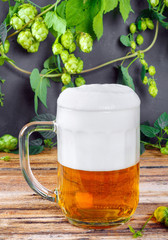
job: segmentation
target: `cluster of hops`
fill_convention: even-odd
[[[65,33],[61,35],[61,38],[59,43],[57,38],[52,46],[52,50],[54,55],[60,55],[60,56],[65,68],[64,67],[65,72],[62,74],[61,78],[62,82],[64,85],[62,89],[62,91],[66,89],[70,84],[72,84],[71,74],[78,74],[82,72],[83,68],[83,62],[78,56],[78,58],[73,54],[72,54],[76,49],[76,45],[74,41],[75,40],[74,36],[70,30],[68,28]],[[92,50],[93,44],[93,40],[91,36],[87,33],[80,33],[79,35],[78,33],[76,40],[77,44],[82,52],[87,53],[91,52]],[[75,79],[75,85],[78,87],[86,83],[83,77],[79,76]]]
[[[146,73],[150,74],[149,75],[149,78],[146,74],[144,77],[143,82],[144,85],[148,85],[148,90],[150,95],[155,98],[157,96],[158,92],[158,91],[155,79],[154,78],[155,73],[156,75],[156,70],[154,66],[152,66],[152,65],[148,67],[148,63],[145,61],[144,57],[144,53],[140,53],[139,56],[140,61],[143,66],[145,67]]]
[[[37,15],[38,13],[36,7],[28,3],[26,4],[22,4],[19,8],[17,14],[16,14],[12,17],[10,21],[10,25],[16,30],[21,30],[24,25],[30,22],[25,30],[23,30],[18,34],[17,41],[21,46],[29,52],[33,53],[38,51],[40,43],[46,39],[49,31],[45,23],[43,18],[41,17],[36,18],[35,20],[31,22],[30,21],[34,19]]]
[[[137,47],[137,45],[140,46],[144,43],[144,39],[142,35],[138,33],[138,31],[141,32],[141,31],[145,31],[147,29],[153,30],[154,29],[154,25],[153,21],[149,18],[140,18],[142,19],[138,21],[137,24],[133,23],[130,24],[129,28],[130,32],[132,35],[131,48],[132,52],[136,52],[135,51]],[[134,34],[137,33],[137,35],[134,41]]]
[[[137,45],[141,46],[144,42],[144,39],[142,35],[138,33],[141,31],[145,31],[147,29],[153,30],[154,29],[154,25],[153,21],[149,18],[142,18],[135,24],[136,23],[131,23],[129,29],[132,36],[131,47],[131,51],[134,53],[137,47]],[[154,66],[148,66],[148,64],[145,60],[144,57],[144,53],[141,53],[139,50],[138,55],[141,64],[144,66],[144,67],[147,74],[148,72],[149,76],[144,75],[143,84],[148,85],[148,89],[149,93],[152,97],[156,97],[158,93],[158,91],[155,79],[154,78],[156,71]],[[134,35],[136,32],[136,37]],[[134,36],[135,37],[135,41],[134,38]]]

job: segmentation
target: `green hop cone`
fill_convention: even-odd
[[[10,44],[8,40],[5,40],[4,47],[2,44],[0,47],[0,53],[4,53],[7,54],[8,53],[10,48]]]
[[[52,47],[52,51],[54,55],[56,55],[61,54],[63,50],[63,46],[59,43],[57,43],[57,39],[53,44]]]
[[[131,47],[134,51],[136,48],[136,44],[133,40],[131,43]]]
[[[146,75],[143,80],[143,84],[146,85],[148,84],[148,79]]]
[[[22,20],[26,23],[27,23],[31,20],[34,19],[34,18],[37,14],[38,13],[36,8],[32,5],[28,3],[26,4],[22,4],[19,8],[18,15],[21,20]]]
[[[79,61],[75,56],[71,56],[67,59],[69,60],[65,63],[65,68],[68,73],[73,74],[77,73],[77,72]]]
[[[83,68],[83,62],[79,57],[78,59],[78,64],[77,68],[76,73],[78,73],[78,74],[82,72]]]
[[[141,64],[145,67],[146,70],[148,70],[148,64],[144,59],[140,59]]]
[[[93,40],[91,36],[87,33],[82,32],[77,38],[77,43],[81,51],[86,53],[90,53],[92,50],[93,44]]]
[[[150,76],[154,76],[156,74],[156,70],[154,66],[150,66],[148,70]]]
[[[149,81],[150,86],[155,86],[156,88],[156,83],[154,79],[150,79],[150,83]]]
[[[161,153],[167,155],[168,155],[168,148],[164,147],[160,149]]]
[[[15,14],[16,15],[12,15],[14,16],[10,19],[10,25],[14,28],[12,29],[19,30],[24,26],[24,23],[25,25],[24,21]]]
[[[71,75],[68,73],[63,73],[61,77],[61,80],[64,85],[66,85],[70,83],[71,81]]]
[[[80,76],[76,78],[75,80],[75,84],[78,88],[79,87],[85,84],[86,82],[84,78]]]
[[[37,52],[39,48],[40,42],[39,42],[35,40],[34,41],[30,47],[30,48],[27,49],[27,52],[33,53]]]
[[[150,3],[152,7],[156,7],[159,3],[159,0],[150,0]]]
[[[163,223],[165,222],[166,218],[168,218],[168,207],[162,206],[158,207],[154,212],[154,215],[157,221]]]
[[[136,28],[136,24],[135,23],[131,23],[129,27],[130,33],[134,34],[135,33],[137,29]]]
[[[65,64],[68,60],[69,56],[69,52],[67,50],[63,50],[60,55],[61,57],[62,62]]]
[[[68,88],[65,86],[64,85],[61,89],[61,93],[62,92]]]
[[[17,146],[18,141],[17,138],[14,137],[8,134],[6,134],[0,138],[0,151],[9,152],[12,150],[15,150]]]
[[[141,31],[145,31],[147,28],[146,21],[142,20],[141,22],[140,29],[141,27]]]
[[[168,6],[168,0],[164,0],[164,3],[167,8]]]
[[[30,30],[29,29],[25,29],[27,30],[22,31],[18,34],[17,39],[18,44],[19,44],[25,49],[29,49],[35,40],[34,39]]]
[[[71,45],[73,42],[73,35],[71,31],[69,30],[67,30],[61,37],[61,44],[65,47],[63,48],[69,49]]]
[[[144,41],[144,39],[142,35],[138,34],[136,38],[136,41],[138,45],[142,45]]]
[[[154,28],[154,24],[152,20],[148,18],[145,19],[146,23],[148,29],[153,30]]]
[[[76,44],[74,42],[70,45],[69,50],[70,54],[71,53],[75,51],[76,49]]]
[[[47,38],[48,34],[48,32],[49,32],[47,27],[42,17],[38,17],[40,18],[36,19],[31,28],[32,34],[35,39],[40,42],[45,40]]]
[[[154,98],[157,96],[158,92],[158,90],[156,86],[150,85],[148,90],[150,95]]]

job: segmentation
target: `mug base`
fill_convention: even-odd
[[[84,228],[97,229],[103,229],[110,228],[124,224],[130,220],[132,218],[130,217],[125,219],[121,219],[117,221],[107,222],[85,222],[74,219],[72,219],[68,217],[67,216],[68,221],[73,225],[77,226],[78,227]]]

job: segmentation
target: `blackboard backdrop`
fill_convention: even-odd
[[[35,115],[34,108],[34,94],[31,89],[28,76],[19,72],[12,68],[9,64],[6,64],[2,67],[0,67],[0,76],[7,80],[2,87],[2,90],[5,94],[4,107],[0,107],[0,136],[7,133],[17,136],[22,126],[29,122]],[[165,29],[160,28],[159,33],[159,37],[155,45],[146,55],[147,62],[155,66],[157,70],[156,76],[159,92],[158,96],[154,100],[149,94],[146,86],[142,85],[140,77],[141,64],[137,61],[130,69],[130,73],[135,81],[136,91],[141,99],[141,122],[148,120],[152,123],[162,112],[167,111],[168,113],[168,76],[167,72],[168,68],[168,46],[167,41],[168,37],[168,33]],[[118,9],[111,13],[105,15],[104,20],[104,34],[100,41],[95,42],[93,51],[89,54],[76,53],[83,59],[85,64],[84,67],[86,69],[116,58],[124,55],[128,50],[119,43],[119,36],[123,34],[127,34],[129,24],[136,19],[137,16],[141,9],[147,7],[147,0],[135,0],[130,2],[132,2],[132,6],[135,13],[131,13],[129,18],[124,25],[120,14],[118,14]],[[16,62],[18,66],[30,71],[35,67],[42,69],[42,65],[45,59],[52,55],[51,46],[54,40],[53,36],[51,34],[41,45],[38,53],[33,54],[29,54],[16,43],[16,37],[10,38],[11,48],[8,55]],[[117,72],[115,68],[118,64],[114,64],[101,69],[84,75],[85,78],[88,84],[93,83],[115,83],[117,78]],[[48,108],[47,110],[40,102],[39,105],[38,113],[49,113],[56,114],[56,101],[61,89],[61,83],[54,84],[56,83],[51,82],[51,87],[48,91],[48,97],[47,101]],[[2,22],[7,13],[8,3],[0,2],[0,22]],[[144,48],[150,44],[154,35],[154,31],[146,31],[143,35],[145,39]],[[35,2],[42,6],[46,4],[46,0],[35,1]],[[54,3],[54,0],[51,0],[50,3]]]

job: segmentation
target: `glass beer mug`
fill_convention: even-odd
[[[83,86],[76,88],[69,88],[60,94],[57,103],[57,115],[55,121],[47,122],[32,122],[23,127],[20,133],[20,156],[22,172],[29,186],[38,194],[47,199],[58,203],[69,222],[77,226],[93,228],[104,228],[124,223],[130,219],[137,207],[139,199],[139,163],[140,155],[139,151],[140,145],[140,132],[139,128],[140,124],[140,100],[136,93],[130,88],[122,85],[114,84],[92,84]],[[29,135],[36,131],[53,131],[57,133],[58,161],[58,180],[55,191],[48,190],[37,181],[32,173],[29,162]]]

